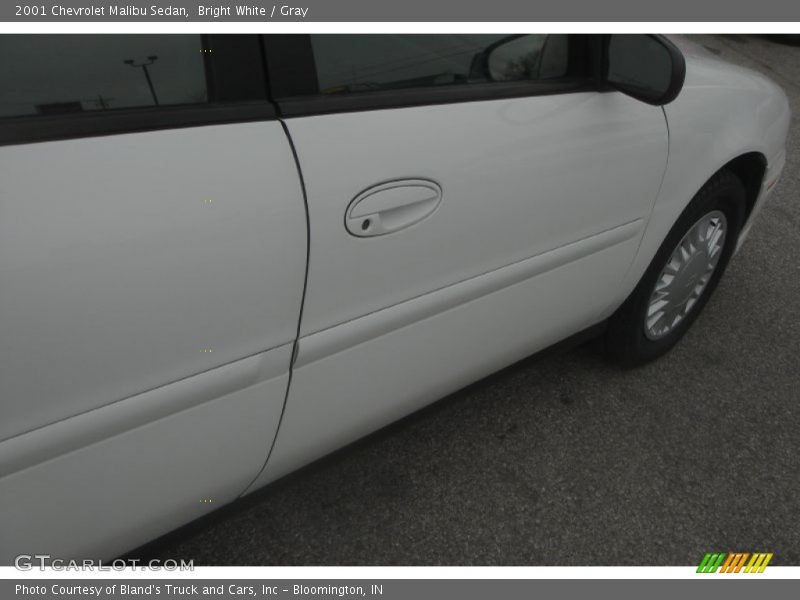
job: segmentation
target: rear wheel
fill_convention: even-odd
[[[612,357],[625,365],[637,365],[653,360],[668,351],[686,332],[705,305],[719,281],[734,250],[743,219],[745,200],[744,186],[732,172],[722,170],[706,183],[687,207],[669,233],[635,290],[610,319],[606,337],[606,348]]]

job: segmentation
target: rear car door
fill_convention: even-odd
[[[663,175],[667,157],[667,131],[663,111],[617,93],[600,93],[594,83],[593,40],[587,36],[545,35],[316,35],[308,36],[267,36],[267,59],[274,93],[299,157],[307,193],[311,242],[308,281],[292,388],[275,447],[260,485],[466,384],[601,320],[619,299],[619,286],[634,256]]]
[[[8,564],[17,553],[72,557],[110,558],[239,496],[263,466],[282,411],[301,304],[307,257],[306,217],[299,177],[289,143],[268,99],[257,36],[118,35],[114,36],[1,36],[0,54],[16,58],[0,65],[0,488],[0,562]]]

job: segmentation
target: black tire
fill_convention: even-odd
[[[736,245],[743,222],[746,195],[744,187],[739,178],[730,171],[721,170],[710,179],[694,197],[670,231],[636,288],[609,320],[605,341],[606,352],[614,361],[626,366],[637,366],[653,360],[669,351],[682,337],[700,313],[711,296],[725,270]],[[651,295],[662,270],[685,235],[704,215],[717,210],[722,211],[727,221],[727,230],[721,256],[715,270],[695,304],[674,329],[659,339],[650,339],[645,333],[645,321]]]

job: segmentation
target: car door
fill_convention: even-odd
[[[138,35],[134,36],[1,36],[2,55],[17,57],[0,66],[0,331],[0,563],[8,564],[17,553],[108,559],[238,497],[263,466],[283,408],[305,279],[307,238],[306,217],[299,177],[289,142],[267,99],[257,36]]]
[[[621,297],[620,284],[634,256],[663,175],[667,157],[667,128],[662,110],[617,93],[599,92],[593,82],[593,41],[589,36],[411,35],[268,36],[266,44],[273,88],[300,162],[307,195],[311,237],[308,281],[293,380],[279,436],[258,486],[500,368],[601,320]]]

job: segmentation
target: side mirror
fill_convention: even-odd
[[[685,79],[685,60],[680,51],[667,39],[661,36],[633,34],[613,34],[607,37],[604,66],[604,80],[609,86],[632,97],[647,103],[660,106],[668,103],[675,99],[681,90]]]

